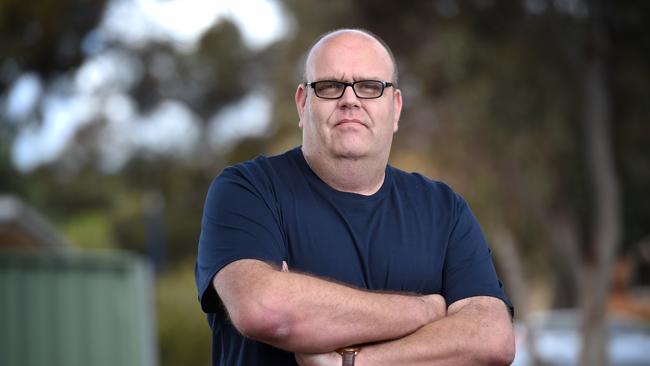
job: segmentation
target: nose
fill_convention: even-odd
[[[346,85],[344,92],[342,96],[339,100],[339,103],[341,107],[358,107],[360,102],[359,103],[359,99],[356,95],[352,86],[348,85]]]

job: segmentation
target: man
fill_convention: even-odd
[[[397,87],[397,69],[391,51],[379,38],[366,31],[345,29],[323,35],[310,50],[305,67],[305,82],[298,86],[295,97],[303,135],[303,145],[279,156],[259,158],[225,169],[210,187],[205,205],[196,271],[199,298],[213,332],[213,365],[509,365],[515,355],[509,303],[499,283],[480,228],[464,200],[447,186],[415,174],[403,172],[387,164],[393,135],[397,130],[402,104],[401,92]]]

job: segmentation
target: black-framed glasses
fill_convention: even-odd
[[[338,99],[342,97],[347,87],[351,86],[357,98],[364,99],[375,99],[381,97],[386,87],[393,87],[394,83],[375,80],[363,80],[352,82],[347,82],[332,80],[321,80],[323,81],[307,82],[304,84],[314,89],[316,96],[325,99]]]

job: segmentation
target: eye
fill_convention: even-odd
[[[313,84],[315,88],[317,93],[335,93],[339,91],[340,91],[343,86],[344,85],[340,83],[335,81],[320,81]]]
[[[368,80],[370,81],[361,81],[359,82],[355,85],[356,89],[359,93],[373,95],[379,94],[382,88],[382,83],[377,81],[372,81]]]

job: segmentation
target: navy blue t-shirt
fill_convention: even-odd
[[[286,261],[290,270],[307,273],[345,283],[361,289],[409,292],[423,294],[441,294],[449,304],[461,299],[474,296],[491,296],[499,298],[511,306],[497,277],[489,251],[478,223],[463,198],[443,183],[430,180],[416,173],[407,173],[387,165],[383,186],[374,194],[369,196],[337,191],[326,184],[309,168],[299,147],[277,156],[262,157],[227,168],[213,181],[206,198],[196,266],[196,281],[202,308],[207,314],[213,337],[212,344],[213,365],[270,365],[279,366],[296,364],[293,354],[243,337],[232,325],[211,283],[215,274],[227,264],[240,259],[257,259],[278,265]]]

